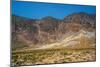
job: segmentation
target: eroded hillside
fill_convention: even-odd
[[[77,48],[77,49],[80,48],[88,48],[95,47],[95,29],[96,19],[95,14],[91,15],[91,14],[82,13],[78,13],[76,14],[72,14],[68,16],[67,15],[64,19],[60,20],[52,17],[45,17],[39,20],[37,19],[30,19],[26,18],[13,15],[12,18],[12,47],[14,50],[17,49],[22,49],[26,48],[25,49],[29,48],[36,49],[53,48],[74,48],[72,49]]]

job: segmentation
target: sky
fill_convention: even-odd
[[[85,6],[81,5],[67,4],[56,4],[52,3],[51,5],[51,3],[47,3],[33,2],[24,2],[20,1],[22,2],[18,1],[14,1],[14,0],[12,2],[12,15],[15,15],[29,18],[34,19],[40,19],[44,17],[49,16],[60,19],[63,19],[64,17],[74,13],[78,13],[83,12],[90,14],[92,14],[96,13],[96,7],[95,6],[91,6],[83,5]]]

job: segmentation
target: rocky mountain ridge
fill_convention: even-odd
[[[59,43],[60,41],[61,45],[63,41],[67,43],[65,45],[71,44],[70,45],[74,43],[74,46],[76,42],[72,40],[75,36],[73,36],[73,35],[77,34],[77,38],[79,33],[80,34],[81,29],[82,30],[86,32],[86,34],[83,35],[86,35],[91,36],[87,34],[87,32],[90,32],[90,34],[93,34],[93,40],[95,41],[95,32],[96,18],[95,14],[79,13],[75,13],[77,14],[72,14],[68,16],[67,15],[64,19],[60,20],[52,17],[45,17],[39,20],[37,19],[30,19],[18,16],[12,15],[12,42],[13,49],[26,47],[30,47],[30,46],[34,48],[46,46],[47,44],[47,48],[49,44]],[[71,36],[72,36],[74,37],[68,42],[63,40],[67,40],[63,38],[67,38]],[[90,42],[91,42],[91,38],[88,39],[87,37],[84,39]],[[78,38],[78,42],[80,42],[80,39],[82,38]],[[95,42],[94,42],[91,44],[95,44]],[[54,47],[55,49],[54,45],[52,48]],[[77,47],[72,47],[75,48]],[[70,32],[70,36],[69,34]],[[77,40],[76,38],[75,40]],[[87,45],[89,45],[88,43]],[[79,48],[78,46],[77,48]],[[82,44],[81,45],[82,47]]]

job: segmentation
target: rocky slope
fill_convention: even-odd
[[[40,49],[49,48],[57,48],[61,47],[72,48],[84,48],[95,47],[95,30],[96,18],[95,14],[78,13],[74,14],[72,14],[68,16],[67,15],[64,19],[60,20],[52,17],[45,17],[39,20],[37,19],[30,19],[18,16],[12,15],[12,34],[11,32],[12,38],[12,48],[14,49],[26,47],[31,47],[35,49],[38,48],[38,49],[42,48]]]

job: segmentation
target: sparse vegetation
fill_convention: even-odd
[[[91,49],[75,49],[77,50],[69,49],[47,49],[43,50],[45,49],[41,50],[37,50],[25,51],[16,51],[12,53],[12,64],[17,65],[29,65],[40,64],[44,64],[59,63],[71,62],[75,62],[90,61],[95,61],[95,56],[96,58],[95,53],[95,49],[89,48]]]

